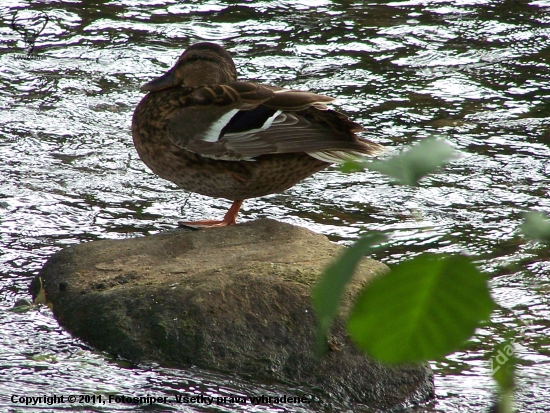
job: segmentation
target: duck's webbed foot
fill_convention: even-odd
[[[236,219],[243,202],[242,200],[235,200],[232,205],[221,221],[217,220],[184,221],[179,222],[179,226],[184,227],[189,227],[195,229],[211,228],[222,227],[236,224]]]

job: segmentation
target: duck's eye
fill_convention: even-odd
[[[192,55],[188,57],[188,61],[192,61],[191,62],[200,60],[201,57],[200,56],[195,54],[196,55]]]

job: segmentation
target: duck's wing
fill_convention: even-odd
[[[364,139],[359,138],[354,134],[362,130],[361,126],[351,121],[344,115],[326,108],[325,104],[332,102],[333,98],[312,93],[265,86],[246,82],[236,82],[222,85],[183,88],[179,98],[180,106],[171,115],[166,126],[171,141],[179,147],[210,158],[230,160],[252,159],[265,154],[292,153],[305,152],[326,162],[335,162],[360,154],[371,154],[379,150],[380,146]]]

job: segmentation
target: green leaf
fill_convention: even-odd
[[[518,360],[515,356],[514,340],[506,340],[495,347],[490,360],[490,368],[493,377],[499,386],[501,392],[511,390],[514,388],[514,381],[515,367]]]
[[[362,161],[354,160],[349,160],[340,165],[340,170],[345,173],[350,173],[362,171],[365,169],[366,162]]]
[[[425,254],[395,266],[389,274],[375,279],[365,288],[358,298],[348,321],[348,332],[359,347],[378,360],[391,363],[416,362],[437,359],[459,348],[461,344],[471,336],[479,322],[488,319],[495,305],[489,293],[486,277],[480,273],[467,257],[459,256]]]
[[[490,366],[492,375],[499,387],[498,407],[498,411],[504,413],[513,413],[513,404],[515,381],[515,370],[518,360],[515,354],[514,344],[515,340],[509,338],[496,346],[490,360]]]
[[[340,301],[346,285],[349,283],[359,262],[372,247],[385,241],[387,237],[380,233],[372,233],[357,241],[355,244],[348,248],[327,267],[312,291],[312,300],[317,319],[316,346],[316,352],[318,355],[323,354],[326,350],[326,335],[334,318],[337,314]]]
[[[524,215],[524,221],[521,227],[521,231],[523,232],[526,237],[546,242],[550,242],[550,221],[547,216],[543,213],[539,212],[529,212]]]
[[[427,138],[411,148],[387,160],[374,161],[365,165],[368,169],[377,171],[389,176],[397,179],[397,183],[416,186],[420,179],[430,173],[434,172],[454,158],[458,157],[457,153],[449,144],[442,140],[438,140],[434,138]]]

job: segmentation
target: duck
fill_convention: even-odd
[[[237,216],[244,200],[284,191],[306,178],[334,164],[381,153],[384,146],[357,135],[363,128],[343,114],[327,107],[335,98],[310,92],[238,80],[236,66],[229,52],[220,45],[209,42],[199,42],[188,47],[166,73],[142,86],[140,90],[147,93],[136,107],[132,120],[132,136],[134,145],[140,158],[152,172],[187,191],[234,202],[221,220],[184,221],[179,225],[200,228],[222,227],[236,224]]]

